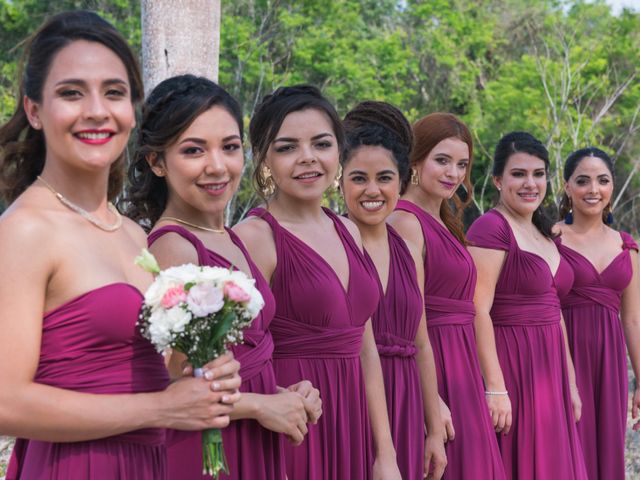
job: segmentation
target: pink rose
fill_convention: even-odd
[[[229,281],[225,283],[224,288],[223,288],[225,296],[229,298],[232,301],[240,303],[247,302],[251,299],[250,295],[243,289],[233,281]]]
[[[186,302],[191,312],[198,317],[205,317],[220,310],[224,305],[223,292],[218,288],[210,284],[198,284],[189,289]]]
[[[167,290],[163,296],[161,300],[161,304],[164,309],[169,309],[185,301],[187,297],[187,294],[182,286],[178,286],[176,287],[172,287]]]

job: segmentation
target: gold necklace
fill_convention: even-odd
[[[120,228],[122,224],[122,217],[114,205],[110,202],[107,203],[107,208],[116,218],[115,222],[110,225],[105,223],[81,207],[75,204],[58,192],[46,181],[38,174],[37,179],[41,181],[56,197],[64,205],[71,210],[77,213],[92,224],[100,229],[108,232],[112,232]]]
[[[208,227],[203,226],[189,222],[176,217],[167,216],[163,216],[158,219],[158,222],[165,220],[174,221],[200,230],[221,234],[227,233],[225,229],[216,229]]]

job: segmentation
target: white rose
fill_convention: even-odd
[[[196,282],[200,273],[201,267],[193,264],[185,264],[183,265],[169,268],[163,271],[161,274],[162,275],[171,281],[183,285],[189,282]]]
[[[151,343],[155,346],[158,351],[160,352],[169,346],[173,338],[169,325],[169,319],[166,311],[162,309],[153,311],[149,319],[149,326],[148,331]]]
[[[183,332],[185,327],[188,325],[192,318],[191,312],[187,311],[179,306],[174,306],[174,307],[166,311],[168,325],[172,332],[179,333]]]
[[[258,315],[264,306],[265,302],[261,294],[256,288],[251,291],[251,300],[247,303],[246,308],[248,312],[251,317],[251,319],[255,319]]]
[[[198,276],[199,281],[206,282],[212,282],[215,284],[222,282],[229,276],[229,270],[225,268],[219,267],[203,267],[201,271]]]

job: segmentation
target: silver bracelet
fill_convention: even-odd
[[[508,391],[484,391],[485,395],[494,396],[499,396],[508,395]]]

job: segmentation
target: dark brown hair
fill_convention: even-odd
[[[464,226],[462,218],[463,211],[472,202],[473,188],[470,176],[473,159],[473,143],[472,136],[467,126],[453,114],[438,112],[427,115],[413,124],[414,141],[411,156],[411,163],[412,167],[422,163],[437,144],[448,138],[456,138],[467,144],[469,151],[469,163],[465,177],[462,184],[467,192],[463,200],[457,191],[450,201],[442,201],[440,209],[440,215],[443,222],[450,232],[464,244],[468,244],[464,232]]]
[[[493,163],[492,174],[496,177],[502,176],[509,158],[516,153],[525,153],[536,157],[543,161],[545,166],[545,172],[547,176],[547,185],[549,181],[548,175],[550,164],[548,151],[541,141],[528,132],[515,131],[506,134],[501,138],[496,146]],[[542,203],[533,213],[532,222],[540,232],[546,237],[551,239],[558,235],[553,234],[553,221],[547,216]],[[547,188],[547,192],[551,189]]]
[[[563,176],[565,182],[568,182],[578,166],[584,158],[591,157],[599,158],[605,165],[609,171],[614,181],[615,181],[614,165],[612,160],[607,153],[595,147],[587,147],[572,152],[567,158],[564,165]],[[566,192],[563,192],[559,208],[559,219],[562,220],[571,211],[571,202]],[[604,208],[602,216],[603,222],[607,224],[607,218],[611,211],[611,203]]]
[[[46,153],[46,144],[43,132],[32,128],[23,107],[22,99],[25,96],[37,103],[42,102],[42,90],[56,54],[74,41],[81,40],[102,44],[116,54],[123,63],[127,73],[131,89],[131,98],[133,103],[140,101],[142,94],[142,83],[138,61],[123,37],[112,25],[93,12],[85,11],[72,11],[55,15],[45,22],[40,28],[26,43],[22,66],[23,75],[20,81],[18,100],[16,109],[9,121],[0,127],[0,194],[6,202],[11,203],[30,185],[43,170]],[[114,199],[122,189],[124,174],[124,153],[111,167],[109,175],[108,190],[108,199]]]
[[[413,136],[411,125],[399,109],[388,103],[380,101],[363,101],[346,114],[343,122],[346,134],[346,142],[341,161],[343,166],[347,164],[354,153],[361,145],[380,146],[391,152],[395,163],[398,169],[402,194],[409,180],[411,171],[409,156],[413,141]]]
[[[344,145],[344,133],[341,121],[333,105],[325,98],[317,87],[310,85],[297,85],[286,87],[280,87],[270,94],[265,96],[257,107],[251,119],[249,127],[249,134],[254,164],[253,179],[254,188],[263,200],[268,201],[263,192],[267,184],[262,174],[262,168],[270,146],[274,140],[285,119],[290,113],[310,109],[316,109],[326,114],[331,122],[339,151],[341,153]]]
[[[207,78],[186,74],[169,78],[158,84],[148,96],[142,107],[142,118],[139,127],[134,156],[128,171],[128,184],[122,204],[126,215],[148,230],[152,228],[165,209],[168,198],[168,189],[166,179],[155,175],[152,171],[147,159],[152,153],[162,159],[168,147],[175,143],[178,139],[200,115],[216,105],[224,108],[234,119],[237,124],[241,139],[243,135],[243,121],[241,108],[238,103],[226,90]],[[215,125],[210,126],[215,129]]]

